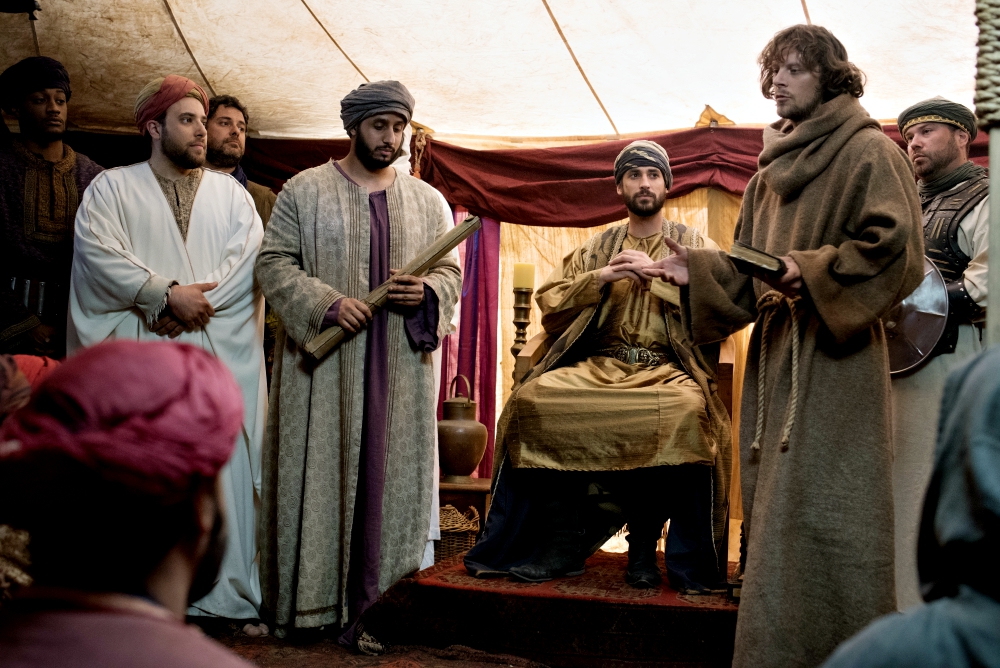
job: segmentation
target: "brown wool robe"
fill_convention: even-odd
[[[690,251],[687,321],[695,343],[713,342],[752,322],[756,322],[747,359],[740,428],[741,481],[749,552],[737,628],[734,667],[818,666],[835,647],[877,617],[895,610],[891,419],[888,359],[880,316],[919,285],[923,255],[920,204],[909,161],[854,98],[843,94],[822,105],[815,116],[792,129],[784,119],[765,129],[759,172],[748,183],[734,237],[777,256],[790,255],[801,268],[805,290],[795,305],[799,334],[797,401],[792,396],[792,322],[787,304],[764,310],[758,302],[770,288],[737,272],[724,253],[701,250]],[[761,449],[752,449],[757,432],[759,367],[764,319],[771,312],[766,351]],[[780,444],[785,426],[791,427],[787,449]]]

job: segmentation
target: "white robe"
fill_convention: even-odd
[[[250,440],[238,435],[234,455],[221,473],[228,523],[228,547],[217,586],[208,595],[195,603],[188,614],[244,619],[257,618],[261,599],[258,569],[255,522],[260,489],[261,448],[267,401],[263,351],[264,303],[253,273],[264,229],[249,194],[231,175],[205,170],[193,204],[186,244],[148,162],[102,172],[85,191],[75,220],[75,239],[67,339],[69,353],[108,339],[166,340],[148,330],[146,314],[135,304],[139,291],[153,275],[187,284],[218,281],[218,287],[204,294],[216,310],[205,329],[179,335],[175,341],[193,344],[210,351],[226,363],[242,389],[245,409],[243,427]]]

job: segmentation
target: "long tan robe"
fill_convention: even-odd
[[[748,354],[740,426],[740,463],[748,557],[737,627],[734,667],[817,666],[839,644],[875,618],[895,610],[891,426],[888,361],[880,315],[912,291],[922,279],[922,237],[919,200],[909,161],[853,97],[842,95],[822,105],[815,116],[792,129],[782,120],[765,129],[759,172],[746,187],[735,239],[775,255],[790,255],[802,269],[804,295],[796,304],[800,347],[793,367],[792,322],[787,304],[765,307],[757,302],[771,288],[739,273],[723,253],[693,250],[689,257],[688,320],[695,343],[715,341],[756,320]],[[768,331],[761,422],[757,417],[759,370],[765,324]],[[787,449],[781,443],[785,429],[791,429]],[[797,397],[793,395],[793,368],[797,369]],[[758,423],[762,433],[755,451]]]
[[[664,312],[664,300],[677,299],[677,290],[657,279],[646,288],[624,279],[598,289],[599,269],[586,272],[580,253],[571,253],[535,295],[547,331],[564,327],[585,308],[598,305],[593,334],[588,336],[586,359],[551,370],[521,387],[516,395],[517,433],[507,432],[507,448],[514,468],[604,471],[692,463],[713,465],[717,454],[706,409],[706,399],[698,384],[684,371],[671,348]],[[653,367],[638,366],[613,357],[621,346],[641,346],[670,361]],[[643,239],[627,234],[621,248],[638,250],[655,259],[666,255],[662,231]]]
[[[332,162],[303,172],[287,182],[277,200],[266,231],[256,272],[262,291],[283,324],[278,333],[264,449],[261,521],[261,575],[264,613],[279,627],[311,628],[347,620],[347,580],[358,477],[364,397],[365,331],[350,338],[316,366],[305,358],[299,347],[318,333],[328,308],[341,297],[364,298],[369,286],[370,215],[368,192],[343,178]],[[389,311],[388,358],[387,454],[381,541],[379,592],[419,567],[427,539],[434,471],[435,398],[431,354],[413,351],[404,332],[403,315]],[[435,191],[415,178],[400,173],[386,191],[390,228],[390,266],[400,268],[451,227]],[[439,337],[446,334],[462,283],[456,253],[440,260],[424,277],[439,299]]]
[[[659,299],[662,309],[657,316],[662,319],[679,368],[699,387],[707,414],[708,447],[712,449],[713,506],[712,511],[713,537],[717,551],[722,547],[725,535],[729,504],[728,494],[731,472],[731,438],[729,417],[718,393],[716,374],[718,347],[696,348],[682,325],[680,291],[671,286],[661,285],[662,291]],[[548,373],[570,365],[591,354],[593,342],[591,328],[598,316],[600,301],[579,304],[579,308],[563,311],[543,322],[546,332],[557,338],[547,353],[514,390],[499,419],[493,477],[495,482],[501,467],[513,458],[507,456],[507,443],[519,440],[518,393],[536,379]],[[627,224],[611,228],[595,236],[564,260],[564,270],[570,275],[598,271],[621,251],[627,235]],[[706,241],[697,231],[670,221],[664,221],[663,235],[692,248],[704,247]],[[617,468],[636,468],[634,461],[631,465]]]

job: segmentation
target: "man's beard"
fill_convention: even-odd
[[[161,144],[164,155],[180,169],[192,169],[200,167],[204,164],[204,157],[199,157],[193,154],[188,146],[181,142],[175,142],[171,137],[167,129],[166,124],[162,124],[162,139]]]
[[[823,101],[822,96],[817,93],[812,99],[803,103],[794,105],[782,112],[779,112],[779,116],[791,121],[796,124],[810,118]]]
[[[227,547],[227,531],[224,519],[217,506],[208,546],[205,554],[197,567],[189,592],[188,599],[189,605],[199,600],[208,594],[218,582],[222,563]]]
[[[359,129],[355,136],[355,155],[368,171],[373,172],[389,167],[402,153],[402,145],[396,149],[390,158],[386,159],[376,158],[374,155],[374,149],[368,145]]]
[[[645,205],[638,202],[639,197],[645,195],[652,195],[652,193],[641,191],[632,196],[624,198],[627,209],[631,212],[639,216],[648,217],[653,215],[662,209],[666,198],[666,191],[660,196],[654,196],[652,203]]]
[[[961,155],[961,151],[953,135],[951,140],[945,148],[935,153],[925,153],[919,154],[928,160],[929,163],[919,168],[914,164],[914,170],[918,179],[927,182],[935,180],[944,175],[943,169],[954,162]]]
[[[243,156],[243,151],[238,148],[228,148],[227,141],[222,141],[216,145],[209,140],[207,150],[207,162],[214,166],[224,168],[236,167],[240,162]]]

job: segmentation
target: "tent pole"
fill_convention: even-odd
[[[992,127],[989,131],[989,159],[990,171],[989,194],[989,249],[987,324],[987,345],[991,346],[1000,343],[1000,127]]]

